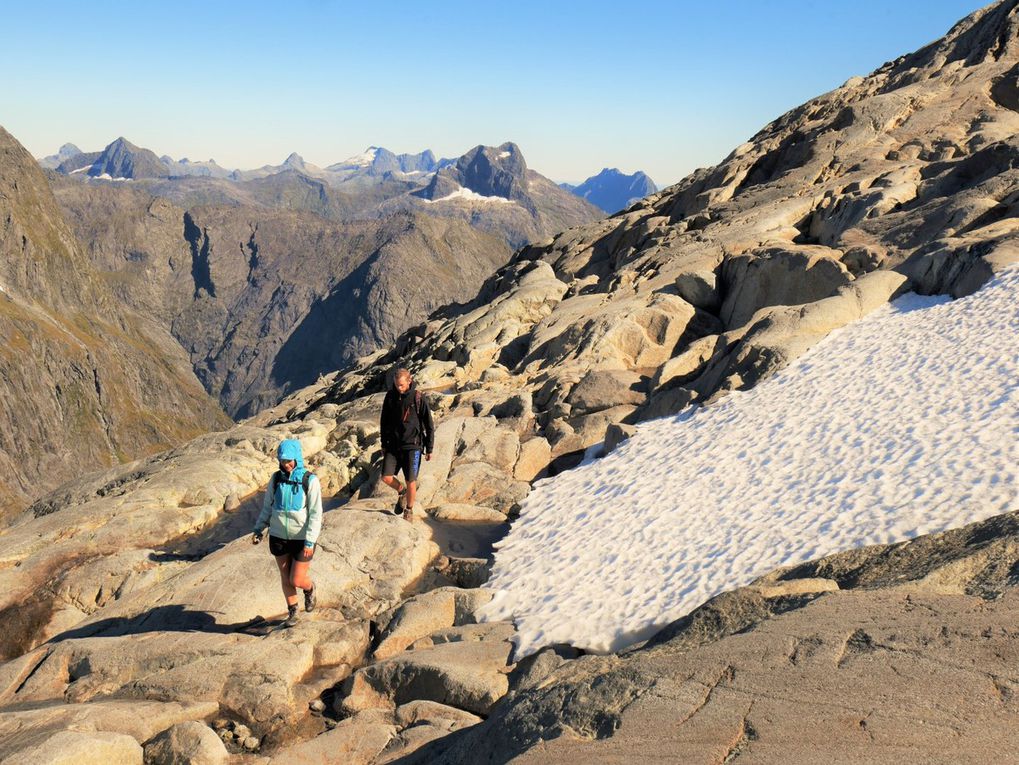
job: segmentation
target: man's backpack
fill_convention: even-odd
[[[415,414],[420,420],[420,414],[423,400],[421,392],[415,388]],[[410,406],[403,411],[402,420],[405,424],[409,418],[409,416],[411,411]]]

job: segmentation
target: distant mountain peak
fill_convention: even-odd
[[[57,153],[43,158],[38,161],[41,166],[50,169],[57,169],[61,164],[78,156],[84,153],[77,146],[72,143],[65,143],[60,148]]]
[[[350,157],[342,161],[339,165],[349,167],[367,167],[372,164],[379,152],[382,150],[381,147],[369,146],[361,153]]]
[[[637,200],[657,191],[657,186],[644,172],[638,171],[630,175],[623,174],[618,168],[605,168],[598,174],[589,178],[575,187],[568,187],[573,193],[585,199],[610,214],[624,209]]]
[[[122,136],[106,146],[88,170],[88,176],[95,178],[103,178],[108,177],[113,179],[164,178],[169,175],[168,168],[153,151],[136,146]]]
[[[417,154],[397,154],[380,146],[369,146],[365,151],[326,168],[330,171],[351,174],[363,173],[372,176],[383,176],[388,173],[413,174],[429,173],[435,171],[438,166],[434,153],[427,149]]]
[[[510,141],[497,146],[478,145],[457,159],[451,164],[437,171],[428,186],[415,194],[424,199],[434,201],[450,198],[456,194],[466,195],[469,191],[481,197],[496,198],[519,202],[531,210],[535,204],[528,194],[527,164],[518,146]]]

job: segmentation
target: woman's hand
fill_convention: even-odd
[[[253,545],[258,545],[262,540],[264,532],[260,533],[253,533],[252,536],[251,541]]]

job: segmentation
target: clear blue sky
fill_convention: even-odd
[[[34,0],[5,7],[0,52],[0,123],[39,157],[70,141],[86,151],[97,150],[121,135],[162,155],[217,160],[222,166],[247,168],[279,163],[293,150],[314,164],[328,165],[377,144],[401,153],[431,149],[441,156],[456,156],[478,144],[519,143],[530,167],[556,180],[579,181],[606,166],[647,171],[660,186],[677,181],[697,167],[713,164],[784,111],[940,37],[959,19],[985,4],[971,0],[773,0],[598,2],[338,2],[331,0],[92,3]]]

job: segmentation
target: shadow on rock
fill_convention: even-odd
[[[130,618],[115,618],[105,619],[65,631],[53,637],[47,642],[56,643],[64,640],[93,637],[113,637],[150,632],[201,632],[223,634],[241,631],[271,624],[260,617],[242,623],[228,624],[218,623],[213,615],[204,611],[191,611],[181,605],[158,606],[143,614]]]

